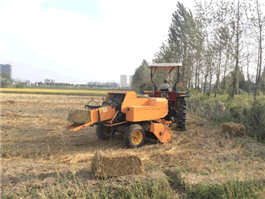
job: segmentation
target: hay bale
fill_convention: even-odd
[[[9,103],[6,101],[2,101],[1,99],[0,104],[1,105],[5,105]]]
[[[242,124],[231,122],[227,122],[229,123],[225,123],[222,125],[222,129],[223,133],[227,133],[232,136],[237,137],[241,137],[246,135],[245,128],[246,127]]]
[[[8,100],[6,101],[10,104],[14,104],[16,102],[13,100]]]
[[[88,110],[71,110],[68,116],[68,121],[74,123],[82,124],[87,123],[91,121],[90,111]]]
[[[111,155],[109,154],[105,155],[100,152],[96,152],[91,165],[91,169],[95,176],[102,178],[113,177],[128,175],[136,175],[145,173],[144,166],[139,157],[135,155]]]

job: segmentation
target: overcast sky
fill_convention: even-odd
[[[119,81],[122,74],[129,75],[133,75],[135,70],[141,63],[144,58],[150,63],[154,55],[159,49],[163,41],[167,39],[168,28],[171,22],[172,14],[176,9],[177,0],[136,0],[132,1],[116,0],[95,1],[83,0],[54,1],[48,0],[43,1],[33,0],[2,0],[0,5],[1,9],[0,18],[1,30],[0,49],[1,57],[0,62],[4,64],[10,63],[13,68],[13,78],[17,78],[28,79],[32,82],[41,81],[46,78],[51,78],[56,80],[56,82],[85,83],[92,80],[105,81]],[[187,7],[193,9],[194,5],[194,0],[178,0]]]

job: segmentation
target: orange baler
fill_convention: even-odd
[[[168,115],[168,100],[165,98],[156,98],[145,96],[137,96],[134,91],[112,91],[107,94],[107,96],[101,105],[86,105],[86,118],[83,120],[84,111],[74,111],[69,114],[68,119],[72,124],[66,127],[76,131],[88,126],[97,125],[96,132],[99,139],[109,139],[116,132],[123,133],[125,142],[128,147],[139,147],[143,145],[147,134],[153,133],[157,139],[163,143],[168,143],[171,139],[170,129],[167,125],[172,122],[164,120],[164,117]],[[81,120],[75,120],[75,118],[80,118],[81,115]]]

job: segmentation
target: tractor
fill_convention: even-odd
[[[186,130],[186,103],[184,98],[189,96],[189,92],[177,92],[176,87],[179,77],[179,68],[182,67],[178,64],[171,63],[169,64],[155,64],[148,66],[151,70],[151,80],[155,87],[154,91],[145,91],[143,95],[137,95],[135,91],[109,91],[101,105],[85,105],[85,110],[71,110],[68,116],[68,121],[72,123],[65,128],[75,131],[79,130],[85,127],[96,125],[96,134],[99,139],[107,140],[113,137],[116,132],[122,133],[126,145],[131,148],[136,148],[140,147],[144,144],[146,137],[155,138],[163,143],[167,143],[172,140],[169,125],[172,121],[177,123],[177,127]],[[152,78],[156,70],[169,70],[168,74],[178,67],[178,78],[173,87],[173,91],[157,91],[157,88]]]
[[[168,101],[168,114],[164,119],[167,121],[172,121],[176,123],[177,124],[177,128],[181,130],[186,130],[186,102],[185,97],[190,97],[190,93],[187,91],[178,91],[177,92],[176,87],[179,81],[179,77],[180,75],[179,70],[181,69],[182,65],[177,63],[156,63],[158,64],[153,64],[148,66],[148,67],[151,71],[150,75],[151,79],[152,84],[153,83],[154,87],[154,91],[144,91],[144,94],[149,96],[152,97],[158,98],[162,97],[167,99]],[[157,87],[153,80],[154,75],[157,70],[168,70],[167,74],[169,75],[172,71],[177,69],[177,78],[174,83],[172,91],[169,91],[169,89],[163,89],[160,91],[157,90]],[[182,83],[181,86],[182,88]]]

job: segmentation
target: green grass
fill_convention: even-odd
[[[110,91],[116,91],[112,89],[109,90],[105,89],[106,90],[100,89],[99,90],[93,89],[74,89],[76,88],[70,89],[47,88],[43,87],[45,88],[0,88],[0,92],[3,93],[10,93],[29,94],[36,94],[55,95],[70,95],[89,96],[104,96]],[[124,89],[118,89],[116,90],[122,91],[127,91]]]
[[[257,199],[262,198],[261,194],[264,194],[264,187],[262,181],[250,180],[244,182],[237,179],[229,181],[223,184],[218,184],[200,183],[196,185],[186,185],[181,179],[177,172],[170,173],[166,172],[168,176],[169,183],[170,185],[177,184],[177,186],[170,187],[164,181],[138,181],[126,186],[120,183],[121,187],[119,188],[114,188],[106,186],[104,180],[100,181],[97,187],[93,188],[85,184],[73,173],[63,179],[59,179],[56,183],[47,187],[40,182],[31,183],[33,185],[22,190],[10,190],[10,192],[3,194],[1,198],[5,199],[18,198],[80,198],[103,199],[117,199],[121,198],[125,199],[144,199],[148,198],[161,199],[168,199],[175,198],[176,194],[183,199],[198,199],[202,198],[213,199],[235,199],[248,198]]]
[[[228,95],[217,95],[216,99],[213,95],[208,96],[201,94],[195,94],[187,99],[187,105],[190,110],[197,115],[212,121],[217,125],[219,125],[225,122],[232,122],[241,123],[245,125],[247,134],[251,137],[253,137],[262,142],[265,141],[265,96],[261,95],[257,97],[257,100],[254,104],[253,96],[249,95],[236,95],[233,101]],[[225,110],[223,110],[223,105],[225,106]]]
[[[260,194],[264,189],[262,185],[258,182],[254,180],[252,180],[245,182],[240,181],[237,179],[224,183],[226,184],[213,184],[201,183],[193,187],[188,188],[186,192],[186,197],[188,198],[199,199],[203,198],[212,199],[224,199],[240,199],[242,198],[261,199],[261,194]]]
[[[91,96],[105,96],[107,93],[107,91],[91,90],[79,90],[61,89],[49,89],[31,88],[1,88],[0,91],[3,93],[12,93],[29,94],[33,94],[58,95],[74,95]]]
[[[146,199],[146,198],[163,199],[167,199],[172,198],[172,191],[169,187],[165,187],[162,183],[154,181],[145,182],[133,183],[130,188],[116,188],[116,190],[109,188],[104,186],[104,181],[102,181],[100,187],[97,189],[92,189],[88,187],[85,187],[82,183],[78,182],[69,186],[69,184],[67,183],[56,185],[49,189],[45,188],[38,184],[33,185],[29,190],[22,190],[18,193],[11,192],[8,194],[2,196],[3,199],[20,198],[80,198],[103,199],[133,198]]]

